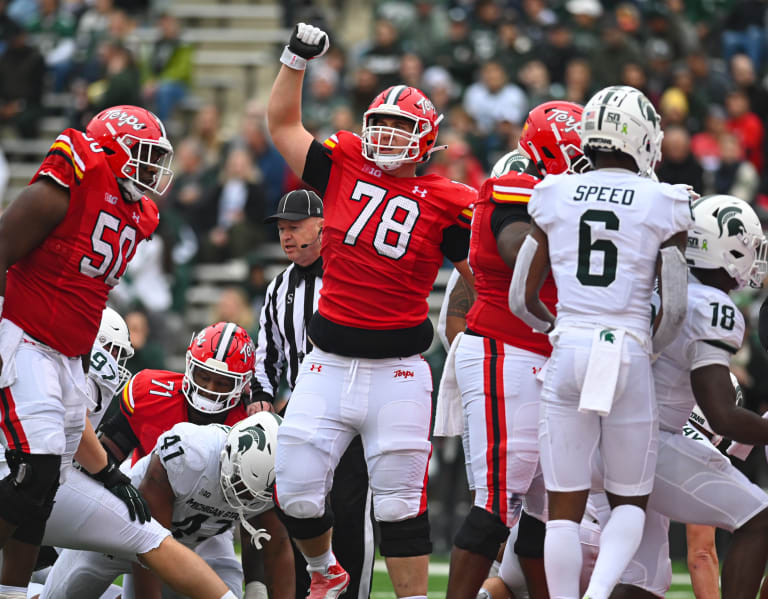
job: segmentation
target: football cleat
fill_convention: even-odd
[[[310,591],[307,599],[336,599],[346,592],[350,582],[350,576],[337,562],[327,568],[326,573],[315,571],[311,573],[311,580]]]

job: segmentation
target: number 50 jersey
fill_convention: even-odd
[[[143,198],[138,202],[125,202],[101,147],[79,130],[67,129],[58,136],[32,180],[47,177],[69,190],[69,206],[65,217],[40,245],[8,270],[3,317],[10,319],[31,336],[70,357],[90,353],[98,329],[108,293],[117,283],[140,242],[152,234],[159,223],[158,209],[150,199]]]
[[[550,261],[558,293],[557,325],[616,327],[631,331],[641,339],[649,338],[649,314],[658,254],[661,244],[677,233],[689,230],[694,224],[686,188],[656,182],[623,169],[601,169],[582,174],[548,176],[534,188],[528,207],[529,214],[548,237]]]

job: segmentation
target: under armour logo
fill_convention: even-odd
[[[412,194],[419,195],[422,199],[426,197],[426,196],[429,190],[420,188],[418,185],[415,185],[412,190]]]
[[[310,371],[321,372],[322,366],[322,365],[317,364],[313,363],[310,367]]]
[[[138,213],[134,212],[132,215],[132,219],[137,223],[135,224],[139,224],[140,219],[140,215]]]

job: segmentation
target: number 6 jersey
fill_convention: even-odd
[[[158,209],[152,200],[144,197],[138,202],[125,202],[101,147],[79,130],[67,129],[58,136],[32,180],[47,177],[69,190],[69,206],[65,217],[40,245],[8,270],[3,317],[12,321],[34,338],[70,357],[89,353],[97,333],[108,293],[117,283],[135,252],[138,243],[150,236],[159,224]]]
[[[618,327],[631,331],[640,338],[649,338],[649,310],[655,277],[657,256],[661,245],[676,233],[689,230],[694,225],[686,188],[656,182],[623,169],[601,169],[583,174],[548,176],[534,188],[528,207],[529,213],[538,226],[547,234],[551,266],[558,292],[557,325]]]

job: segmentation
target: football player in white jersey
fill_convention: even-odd
[[[272,539],[263,529],[256,530],[248,521],[257,516],[261,525],[265,518],[278,518],[273,510],[274,454],[280,416],[262,411],[247,418],[231,428],[216,424],[201,426],[181,422],[159,437],[154,451],[137,462],[130,470],[130,477],[146,497],[156,519],[171,530],[179,542],[194,550],[213,543],[218,549],[218,558],[211,565],[237,598],[242,596],[242,569],[234,551],[231,532],[233,523],[240,520],[251,534],[258,547],[267,539],[270,552],[264,557],[268,580],[281,574],[286,583],[269,587],[279,589],[278,597],[293,599],[294,588],[285,572],[293,572],[293,554],[287,534]],[[117,557],[95,552],[64,550],[46,580],[42,598],[97,598],[118,575],[133,572],[133,576],[124,576],[123,597],[159,597],[159,580],[128,556]],[[181,597],[164,588],[163,598]]]
[[[736,405],[729,369],[730,356],[741,347],[745,329],[744,318],[727,293],[750,285],[759,287],[768,270],[766,255],[768,248],[758,217],[747,203],[733,196],[714,195],[693,202],[695,226],[689,233],[687,259],[691,267],[688,289],[688,310],[681,333],[665,348],[653,366],[660,427],[658,456],[654,485],[647,508],[677,521],[716,526],[734,532],[722,571],[722,596],[735,599],[753,599],[757,593],[768,556],[768,495],[743,475],[701,435],[680,433],[696,402],[714,433],[745,444],[768,444],[768,421]],[[614,596],[624,598],[664,597],[672,575],[667,565],[666,526],[661,530],[649,517],[641,544],[622,580]]]
[[[601,534],[601,548],[585,597],[592,599],[607,599],[641,540],[646,502],[653,485],[658,431],[651,367],[653,345],[661,347],[676,335],[684,317],[687,270],[683,254],[692,219],[688,189],[653,181],[648,175],[660,156],[660,119],[649,100],[635,88],[614,85],[597,92],[585,106],[582,118],[582,149],[596,170],[581,174],[548,176],[536,186],[527,208],[532,218],[531,230],[518,255],[518,263],[510,288],[510,309],[535,329],[549,333],[554,349],[546,369],[542,391],[539,434],[542,467],[549,500],[549,520],[546,525],[544,558],[550,595],[562,599],[578,599],[581,567],[579,529],[591,483],[591,466],[594,453],[601,452],[604,465],[604,486],[613,511]],[[557,320],[539,298],[539,290],[551,268],[558,293]],[[655,323],[653,341],[648,328],[648,308],[657,274],[661,280],[662,308]]]

